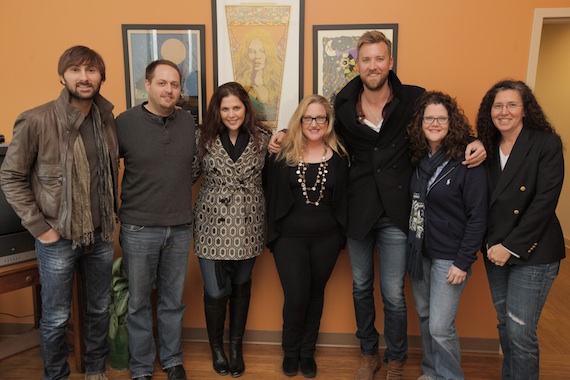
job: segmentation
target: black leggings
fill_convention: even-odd
[[[276,242],[274,249],[274,256],[284,294],[282,346],[286,356],[312,358],[314,354],[323,307],[325,286],[332,272],[340,251],[340,238],[337,234],[332,236],[309,238],[298,238],[280,237]]]

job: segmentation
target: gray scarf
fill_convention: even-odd
[[[412,196],[412,204],[409,222],[408,247],[408,257],[407,268],[412,280],[419,280],[423,279],[422,259],[424,244],[424,236],[425,222],[424,215],[429,181],[437,169],[446,159],[442,148],[431,157],[427,156],[422,159],[417,170],[418,178],[415,187],[411,188]]]
[[[73,148],[72,187],[72,199],[71,230],[72,248],[94,244],[94,229],[91,211],[90,192],[90,171],[87,156],[82,138],[78,135]],[[93,103],[91,110],[97,154],[97,171],[99,178],[98,192],[100,201],[101,229],[101,239],[108,242],[114,240],[115,227],[113,213],[114,196],[113,191],[113,182],[110,165],[109,150],[107,144],[102,135],[102,120],[97,106]]]

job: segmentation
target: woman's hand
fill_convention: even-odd
[[[462,283],[466,280],[467,274],[467,272],[462,270],[458,268],[454,265],[451,265],[446,277],[447,278],[447,282],[453,285]]]
[[[480,165],[487,157],[487,153],[483,145],[480,140],[476,140],[467,145],[465,152],[465,159],[461,164],[466,165],[470,168],[476,167]]]
[[[508,260],[511,256],[511,253],[501,244],[497,244],[487,249],[487,258],[493,263],[498,266],[504,266]]]

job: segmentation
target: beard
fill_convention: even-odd
[[[68,84],[65,85],[71,99],[79,101],[92,101],[99,93],[100,88],[100,84],[89,83],[92,89],[91,93],[82,93],[78,91],[76,86],[80,84],[86,84],[84,83],[77,83],[75,86]]]
[[[386,84],[388,76],[386,75],[382,75],[378,81],[379,82],[372,81],[372,82],[367,80],[367,78],[361,78],[363,84],[368,90],[373,91],[377,91],[379,90]]]

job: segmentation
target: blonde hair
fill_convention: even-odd
[[[320,95],[314,94],[305,97],[300,103],[290,119],[286,135],[281,144],[281,149],[277,156],[277,160],[284,160],[290,166],[296,166],[299,162],[299,157],[302,156],[306,146],[306,139],[303,133],[301,119],[305,113],[309,105],[314,103],[321,104],[325,110],[328,120],[328,125],[324,137],[324,142],[335,152],[340,155],[348,155],[346,150],[339,140],[334,130],[334,111],[327,99]]]
[[[384,43],[387,45],[389,57],[393,56],[392,55],[392,42],[381,32],[376,30],[372,30],[364,33],[359,39],[357,45],[357,50],[358,56],[362,46],[366,44]]]

